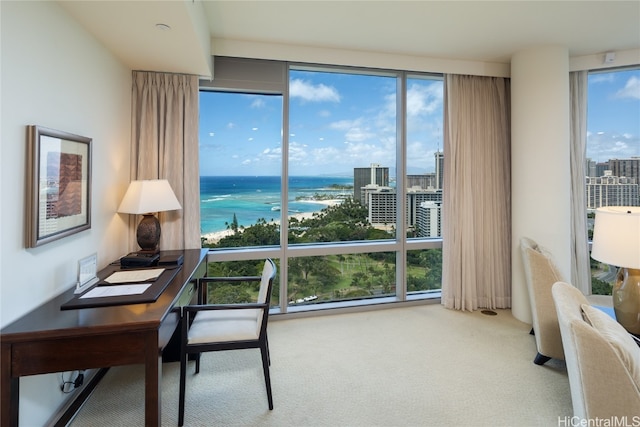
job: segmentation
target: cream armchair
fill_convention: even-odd
[[[584,295],[576,288],[565,282],[556,282],[551,289],[559,322],[571,392],[574,415],[584,420],[608,420],[620,422],[624,419],[626,425],[631,425],[640,420],[640,349],[630,334],[610,316],[599,309],[589,305]]]
[[[564,354],[561,336],[556,313],[553,302],[551,290],[553,284],[558,281],[564,280],[556,266],[550,253],[541,247],[531,239],[524,237],[520,241],[520,245],[532,315],[532,332],[535,336],[537,351],[534,361],[535,364],[542,365],[551,358],[563,360]]]

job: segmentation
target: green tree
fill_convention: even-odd
[[[255,300],[243,286],[239,284],[222,284],[210,287],[208,294],[208,303],[221,304],[230,304],[256,302]]]
[[[592,293],[595,295],[612,295],[612,285],[609,283],[594,277],[592,277]]]

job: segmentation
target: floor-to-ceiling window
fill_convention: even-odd
[[[595,209],[604,206],[640,206],[640,67],[590,72],[588,79],[586,197],[589,234],[589,241],[592,236]],[[616,273],[616,267],[601,264],[591,258],[592,284],[592,293],[597,294],[610,294]]]
[[[275,258],[279,267],[279,286],[272,301],[282,312],[439,296],[441,269],[440,209],[442,198],[442,80],[439,76],[411,75],[402,72],[293,65],[270,61],[227,62],[219,58],[220,78],[202,86],[200,97],[200,159],[202,230],[203,246],[210,247],[210,275],[254,275],[259,271],[261,258]],[[229,286],[210,292],[216,299],[230,302],[246,300],[255,293],[255,289]]]

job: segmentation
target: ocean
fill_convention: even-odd
[[[235,213],[239,226],[247,227],[256,223],[258,219],[263,218],[268,221],[280,219],[280,196],[281,192],[280,177],[274,176],[200,176],[201,235],[226,230],[228,225],[232,222]],[[338,197],[345,194],[352,196],[352,190],[340,190],[331,188],[332,185],[353,186],[353,177],[314,177],[303,176],[289,178],[289,214],[321,211],[325,204],[296,200],[297,197],[310,198],[317,193]]]

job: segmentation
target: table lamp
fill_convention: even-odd
[[[640,335],[640,207],[628,207],[611,206],[596,209],[591,257],[596,260],[611,265],[619,267],[612,293],[614,310],[618,322],[629,332],[636,335]]]
[[[157,253],[161,232],[160,224],[154,213],[159,212],[182,209],[168,181],[161,179],[154,180],[136,180],[131,182],[118,209],[119,213],[140,214],[144,215],[137,228],[136,235],[138,244],[141,249],[138,253]]]

